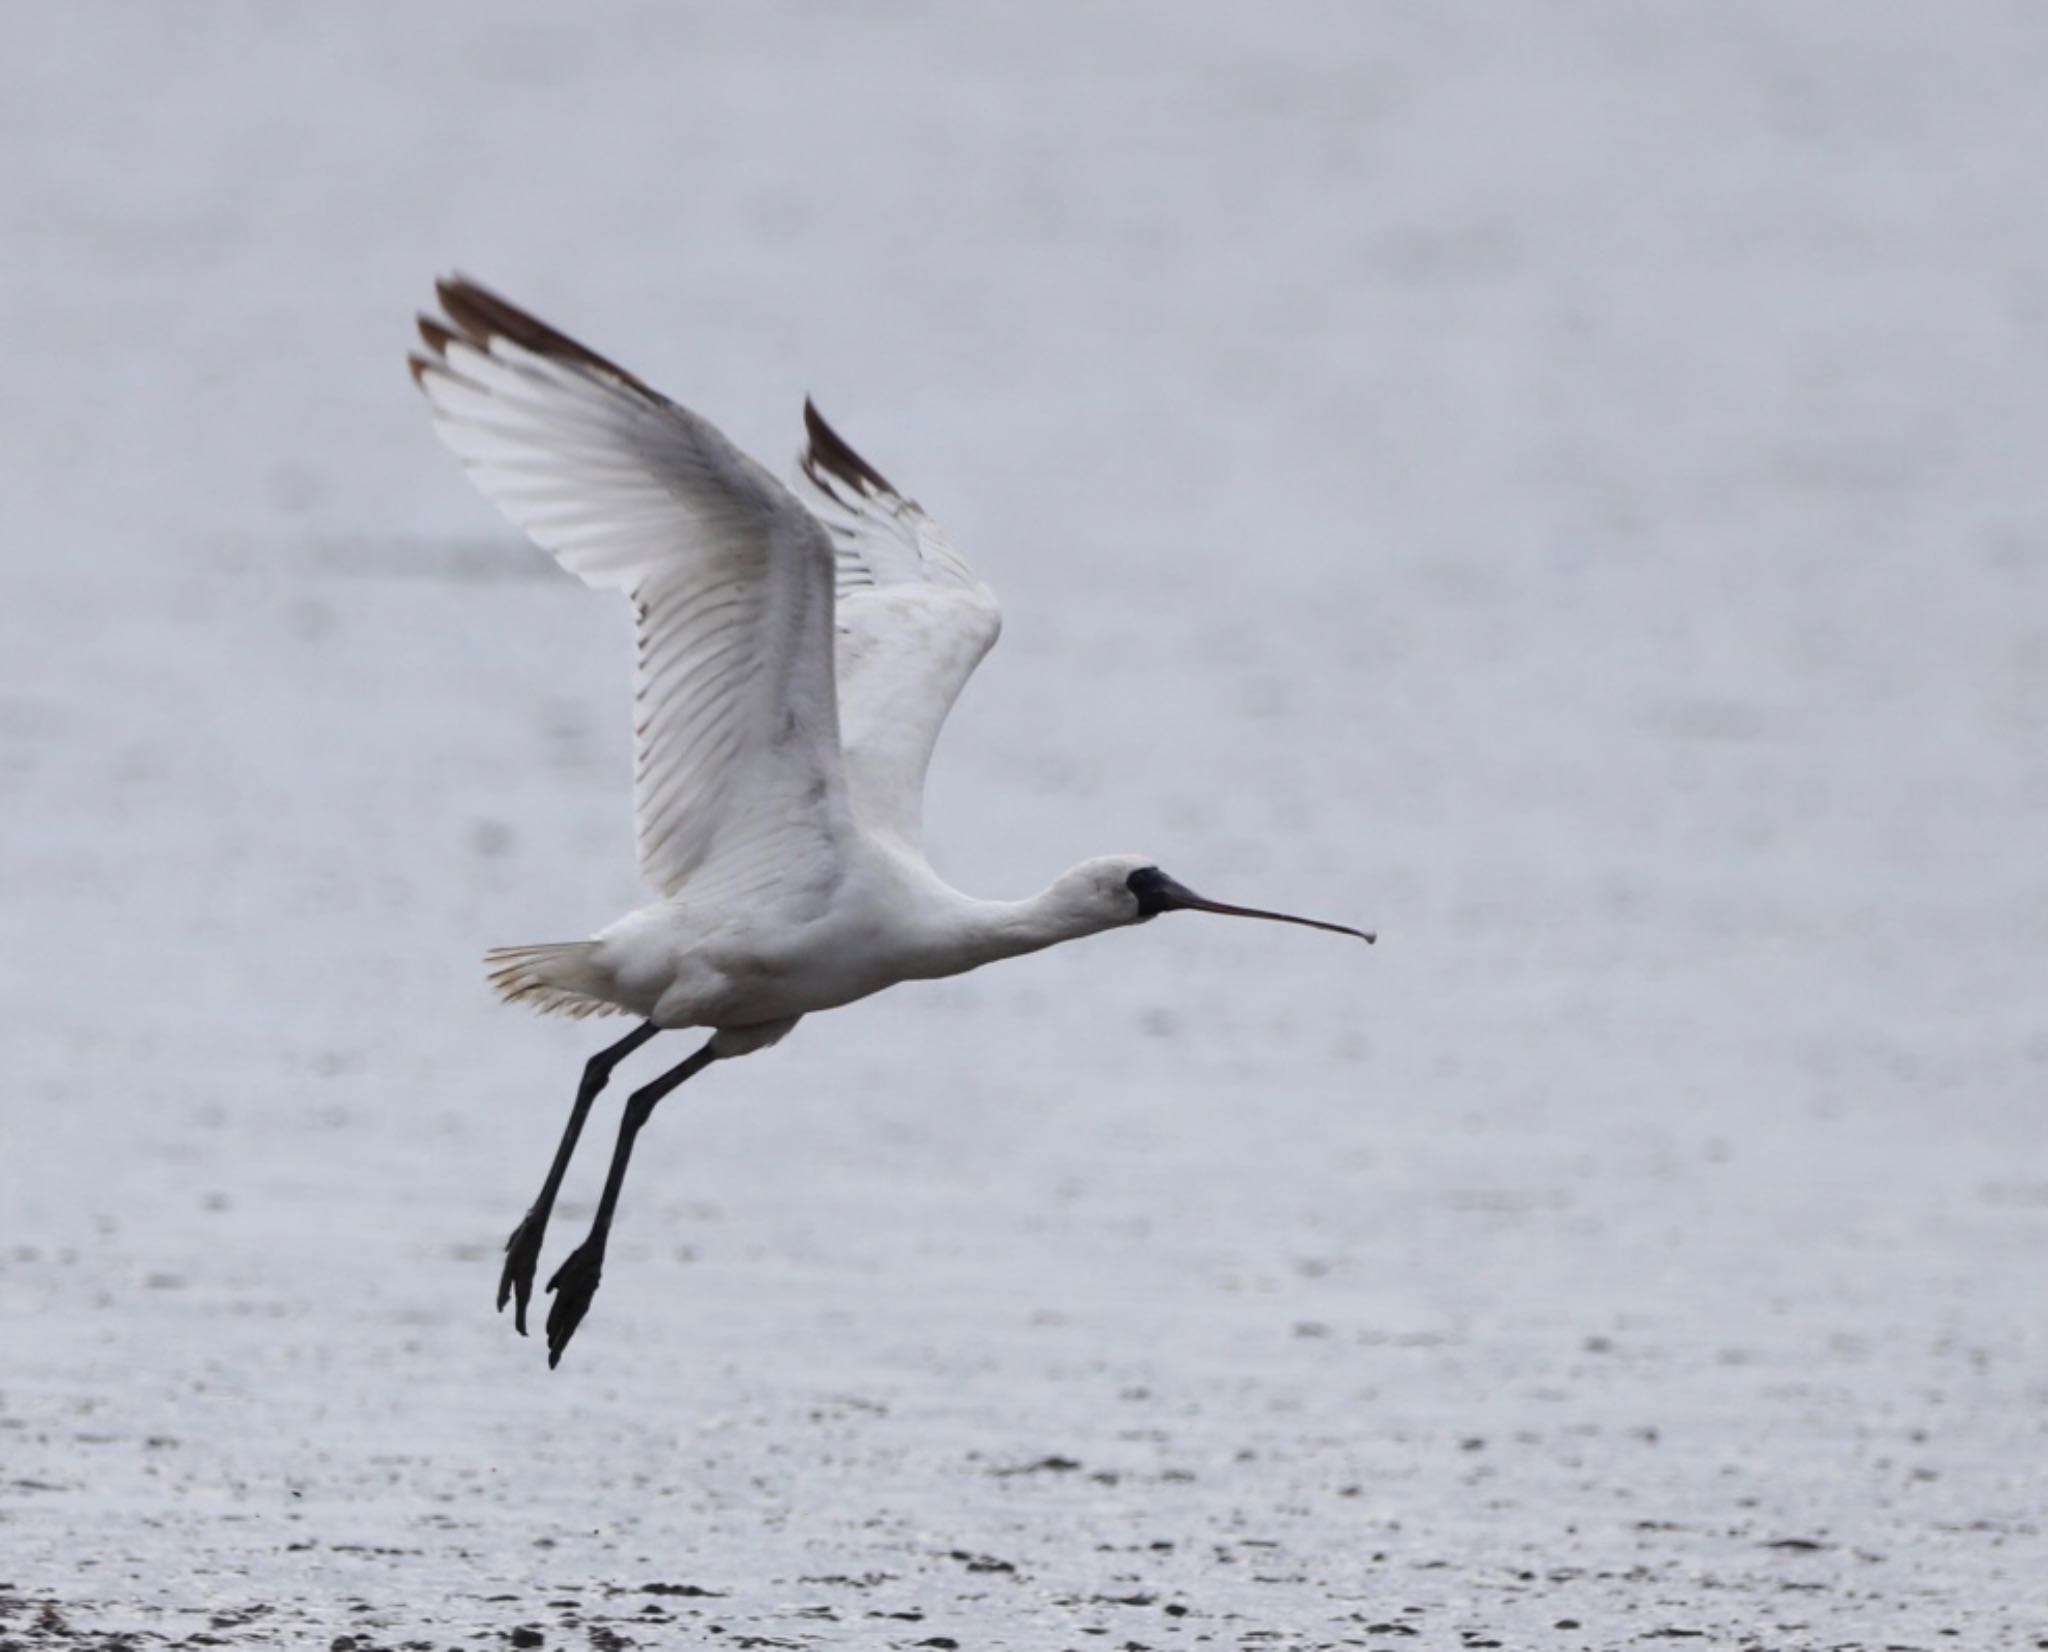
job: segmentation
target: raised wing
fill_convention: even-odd
[[[827,534],[791,494],[705,420],[476,284],[459,278],[436,284],[445,320],[420,318],[425,350],[409,359],[440,433],[482,491],[537,542],[588,583],[628,594],[636,615],[636,805],[639,866],[649,884],[671,896],[693,877],[797,877],[803,869],[831,870],[831,851],[848,821],[833,675],[833,549]]]
[[[836,555],[837,672],[841,738],[852,808],[863,827],[921,851],[922,798],[928,763],[945,719],[972,672],[998,638],[1001,620],[994,595],[918,506],[902,496],[836,434],[807,399],[805,413],[808,444],[799,464],[807,502],[830,530]]]

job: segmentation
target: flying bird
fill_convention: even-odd
[[[636,1137],[661,1100],[709,1065],[775,1045],[807,1014],[849,1003],[904,981],[937,978],[1181,910],[1265,919],[1374,940],[1347,925],[1208,900],[1142,855],[1088,859],[1027,900],[978,900],[954,890],[931,869],[922,846],[921,801],[928,762],[945,716],[1001,629],[996,599],[935,523],[846,444],[806,399],[806,438],[792,492],[691,410],[470,280],[437,282],[440,316],[422,316],[410,368],[438,431],[482,492],[569,572],[629,599],[636,619],[636,823],[639,870],[658,897],[586,940],[490,951],[489,980],[504,1000],[550,1014],[636,1016],[635,1029],[590,1058],[541,1191],[509,1238],[496,1298],[523,1333],[549,1215],[593,1103],[618,1065],[664,1030],[709,1029],[701,1047],[628,1098],[592,1228],[550,1278],[546,1338],[553,1368],[590,1308]]]

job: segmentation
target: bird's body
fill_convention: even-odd
[[[587,942],[494,952],[494,979],[507,999],[571,1012],[585,1004],[632,1012],[663,1029],[712,1028],[730,1034],[840,1006],[902,982],[946,977],[1129,921],[1092,892],[1112,893],[1147,862],[1143,856],[1104,857],[1032,899],[1014,902],[975,900],[946,885],[921,857],[882,839],[854,833],[841,854],[812,868],[791,866],[785,883],[770,892],[686,887],[675,897],[631,912]]]
[[[505,999],[557,1014],[633,1014],[639,1028],[591,1060],[543,1192],[508,1244],[498,1303],[516,1295],[521,1331],[543,1231],[590,1104],[615,1065],[663,1029],[710,1029],[704,1048],[631,1097],[593,1232],[550,1281],[549,1360],[554,1364],[590,1304],[632,1142],[659,1099],[710,1062],[770,1046],[804,1017],[907,981],[942,977],[1182,908],[1267,918],[1373,938],[1344,926],[1210,901],[1177,884],[1142,855],[1087,860],[1024,901],[978,901],[946,885],[922,851],[921,804],[926,769],[944,717],[1001,629],[995,597],[927,516],[844,443],[807,402],[798,498],[697,415],[476,284],[456,278],[437,286],[445,319],[423,317],[412,369],[441,433],[482,491],[574,574],[629,597],[636,616],[636,822],[641,873],[659,897],[585,941],[505,948],[489,954],[490,979]]]

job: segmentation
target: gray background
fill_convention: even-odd
[[[0,1096],[0,1636],[457,1645],[531,1625],[552,1645],[1963,1646],[2047,1645],[2048,846],[2048,23],[2027,3],[546,7],[12,6],[0,84],[0,556]],[[434,442],[401,368],[410,314],[451,266],[496,284],[785,462],[805,390],[947,525],[1005,598],[1009,634],[964,700],[935,767],[930,836],[940,868],[971,891],[1022,895],[1085,854],[1141,849],[1199,888],[1379,926],[1377,953],[1311,934],[1184,918],[824,1016],[672,1101],[642,1143],[603,1295],[560,1373],[490,1311],[498,1245],[534,1188],[594,1029],[525,1020],[488,1000],[483,947],[582,935],[639,898],[630,849],[625,620],[505,530]],[[554,1256],[588,1217],[601,1151],[572,1180]]]

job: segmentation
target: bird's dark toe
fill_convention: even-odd
[[[527,1335],[527,1311],[532,1292],[545,1231],[545,1218],[530,1210],[509,1237],[505,1247],[505,1260],[497,1292],[497,1308],[501,1313],[509,1300],[515,1301],[515,1325],[521,1335]]]
[[[587,1313],[602,1275],[602,1250],[592,1250],[587,1244],[572,1252],[550,1280],[547,1289],[555,1297],[546,1320],[550,1369],[557,1366],[567,1345]]]

